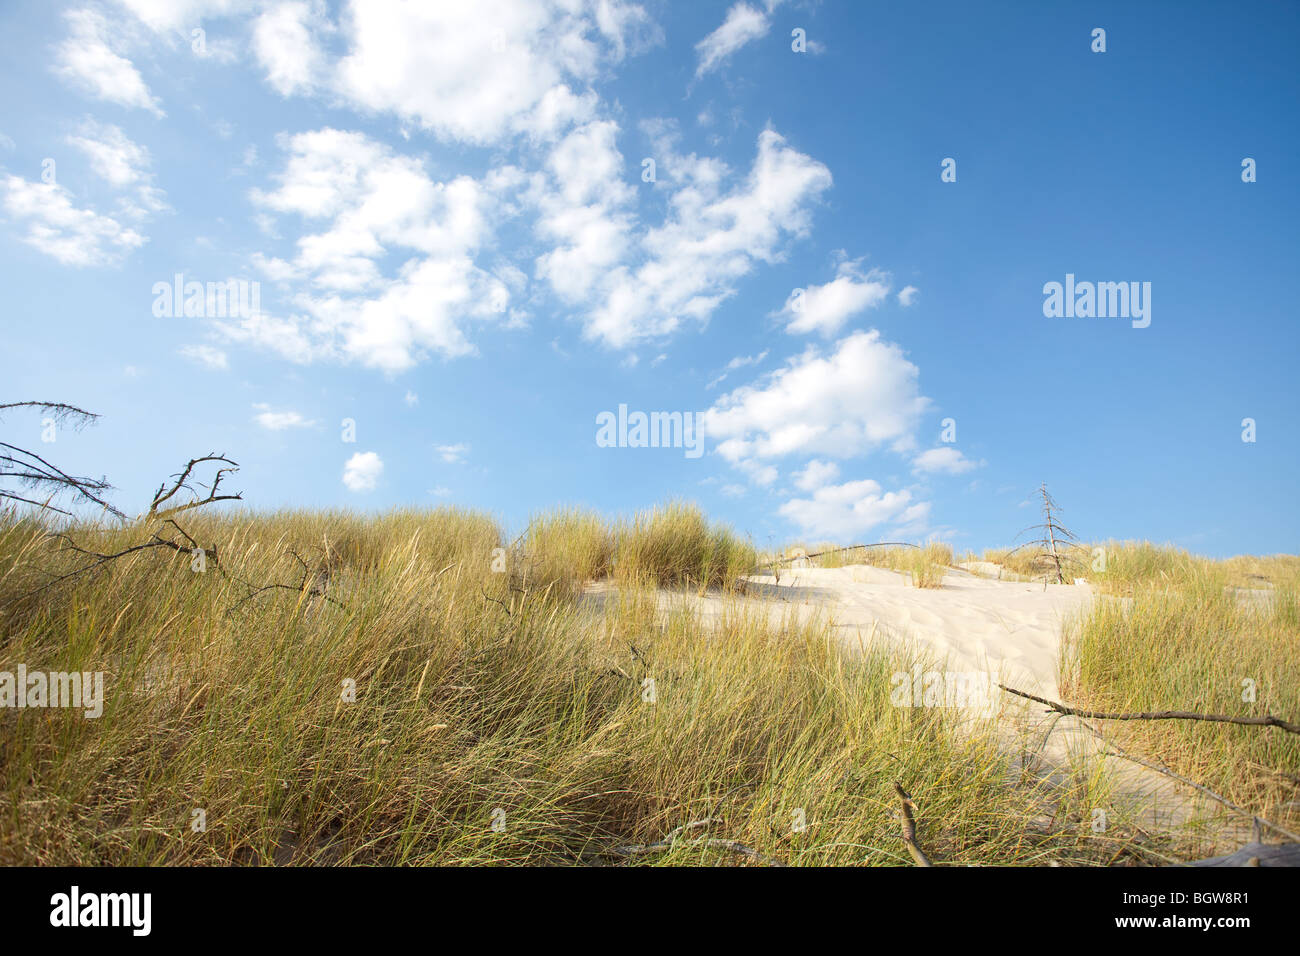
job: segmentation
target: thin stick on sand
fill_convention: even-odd
[[[1130,720],[1150,720],[1179,719],[1226,723],[1253,726],[1275,726],[1294,734],[1300,734],[1300,725],[1271,715],[1250,717],[1177,711],[1144,712],[1136,713],[1105,713],[1074,708],[999,684],[1000,688],[1011,694],[1040,703],[1061,714],[1091,719]]]

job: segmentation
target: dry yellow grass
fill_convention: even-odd
[[[340,513],[192,515],[185,527],[200,541],[217,543],[220,564],[195,573],[189,554],[145,550],[25,599],[20,595],[84,559],[60,550],[31,522],[0,522],[1,668],[104,671],[107,701],[97,721],[70,710],[0,710],[0,862],[33,864],[358,863],[385,864],[558,863],[617,861],[616,847],[654,841],[686,822],[713,816],[709,836],[739,841],[770,858],[796,864],[904,864],[910,861],[897,835],[895,779],[916,797],[925,851],[942,863],[1087,862],[1111,856],[1116,837],[1097,837],[1083,823],[1095,794],[1019,781],[991,733],[958,731],[955,713],[891,703],[891,674],[931,665],[885,646],[845,657],[823,623],[773,623],[734,599],[720,621],[706,624],[687,611],[660,612],[651,593],[631,583],[641,572],[687,584],[726,580],[743,564],[744,546],[673,506],[615,528],[568,512],[539,517],[515,548],[486,516],[446,509],[366,518]],[[538,568],[573,560],[569,583],[608,568],[609,541],[630,568],[603,607]],[[729,850],[684,840],[670,851],[634,859],[654,863],[748,862]],[[102,532],[81,526],[74,537],[108,551],[143,541],[141,527]],[[683,527],[696,536],[689,559],[673,554],[664,538]],[[1047,835],[1030,831],[1025,821],[1054,814],[1060,825]],[[250,596],[240,581],[290,584]]]

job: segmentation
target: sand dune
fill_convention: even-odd
[[[990,579],[963,569],[949,569],[938,589],[914,588],[906,574],[867,565],[836,568],[786,568],[779,573],[750,576],[743,604],[752,609],[765,609],[771,617],[824,615],[849,652],[872,640],[894,641],[927,650],[947,671],[989,673],[998,681],[1048,699],[1061,701],[1059,681],[1062,631],[1071,618],[1086,611],[1097,597],[1087,584],[1058,585]],[[1210,822],[1225,846],[1236,847],[1248,831],[1221,816],[1219,808],[1163,774],[1108,753],[1108,748],[1082,721],[1049,713],[1044,707],[1002,694],[999,719],[1009,738],[1036,740],[1036,752],[1028,757],[1026,768],[1042,779],[1063,781],[1082,767],[1102,765],[1115,783],[1114,807],[1144,828],[1169,829]],[[660,604],[668,608],[683,601],[694,606],[706,619],[721,614],[732,599],[664,591]]]

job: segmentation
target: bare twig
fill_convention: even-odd
[[[1096,728],[1084,721],[1079,722],[1109,749],[1101,751],[1103,756],[1115,756],[1140,765],[1175,780],[1205,795],[1228,809],[1252,819],[1252,828],[1257,840],[1262,826],[1300,842],[1300,836],[1228,800],[1205,786],[1182,775],[1158,763],[1141,758],[1131,754],[1105,736]]]
[[[1000,688],[1009,693],[1040,703],[1061,714],[1092,719],[1133,720],[1149,720],[1180,719],[1254,726],[1276,726],[1290,733],[1300,734],[1300,725],[1271,715],[1256,717],[1246,717],[1217,714],[1206,714],[1182,711],[1169,711],[1130,713],[1110,713],[1091,711],[1070,707],[1000,684]]]
[[[164,518],[217,501],[242,499],[242,492],[231,495],[219,495],[218,491],[221,480],[227,474],[238,471],[238,464],[225,456],[213,453],[190,460],[181,472],[172,476],[176,480],[169,489],[164,482],[157,491],[146,515],[146,520]],[[196,466],[208,462],[224,462],[228,467],[218,468],[205,498],[197,498],[187,503],[164,508],[162,506],[182,490],[194,491],[188,482]]]

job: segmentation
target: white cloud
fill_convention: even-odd
[[[839,477],[840,471],[839,467],[833,462],[827,462],[817,459],[812,459],[803,470],[795,474],[794,479],[796,486],[805,491],[813,491],[830,483]]]
[[[138,18],[156,32],[183,31],[188,39],[188,31],[198,26],[204,19],[221,18],[244,13],[254,8],[259,0],[116,0]]]
[[[333,30],[322,3],[291,0],[274,5],[259,15],[253,25],[253,49],[259,63],[265,69],[267,82],[282,96],[313,92],[327,74],[326,58],[319,41],[320,36]]]
[[[437,497],[446,497],[452,495],[452,490],[445,486],[440,485],[428,490],[429,493]]]
[[[915,526],[924,521],[929,511],[929,502],[913,502],[910,491],[885,492],[875,480],[862,480],[818,487],[809,498],[791,499],[780,506],[779,513],[793,522],[806,534],[838,541],[859,536],[882,524],[890,523],[906,526]]]
[[[109,124],[101,124],[88,119],[81,124],[76,135],[68,137],[68,142],[87,155],[95,172],[114,186],[123,187],[137,183],[147,175],[146,171],[150,163],[148,151],[128,138],[119,127]]]
[[[777,481],[779,473],[775,466],[768,464],[763,464],[750,460],[742,460],[735,464],[748,475],[750,481],[756,485],[763,487],[769,487]]]
[[[148,150],[133,141],[117,126],[99,123],[89,118],[80,124],[75,134],[68,137],[68,142],[87,156],[94,172],[119,190],[134,186],[136,199],[122,202],[124,209],[132,214],[141,216],[167,208],[163,192],[154,186],[150,169],[151,162]]]
[[[801,334],[815,331],[828,336],[838,331],[849,318],[867,309],[879,306],[887,297],[890,289],[887,277],[876,269],[863,276],[860,271],[860,260],[842,262],[838,268],[837,278],[823,286],[811,285],[807,289],[792,293],[779,314],[787,320],[786,331],[792,334]]]
[[[271,278],[297,284],[294,314],[223,325],[226,334],[268,345],[303,362],[322,357],[356,361],[391,372],[409,368],[431,351],[452,357],[475,352],[465,333],[467,322],[509,318],[510,289],[504,281],[475,265],[474,256],[491,235],[488,219],[496,198],[483,184],[465,175],[444,183],[432,181],[419,160],[398,154],[360,133],[326,128],[285,138],[282,143],[290,155],[274,191],[252,190],[251,199],[260,208],[325,223],[320,232],[303,231],[293,260],[255,256],[255,265]],[[403,249],[410,255],[390,278],[380,268],[386,257],[400,256]]]
[[[900,304],[904,307],[910,306],[914,302],[916,294],[920,291],[915,286],[909,285],[899,291],[897,298]]]
[[[352,455],[345,465],[342,478],[344,485],[351,491],[359,493],[374,491],[385,466],[379,455],[374,452],[359,452]]]
[[[414,391],[408,390],[405,395],[404,398],[405,403],[409,406],[413,406],[418,405],[419,401],[418,395]]]
[[[252,407],[259,412],[255,417],[255,421],[263,428],[276,431],[290,428],[309,427],[315,424],[315,422],[304,418],[299,412],[292,410],[278,412],[272,411],[270,406],[264,403],[256,403]]]
[[[655,39],[642,7],[619,0],[481,0],[475,3],[354,3],[343,23],[350,50],[337,65],[336,91],[355,105],[371,110],[387,111],[414,122],[444,138],[480,144],[494,143],[519,130],[552,135],[589,112],[591,101],[571,92],[570,85],[594,82],[603,65],[619,61],[627,51]]]
[[[224,370],[228,368],[228,357],[224,351],[208,345],[187,345],[178,350],[181,356],[214,370]]]
[[[722,373],[706,385],[706,390],[711,390],[727,378],[729,373],[740,368],[761,363],[769,355],[769,350],[765,350],[754,356],[738,356],[729,361]]]
[[[769,33],[770,25],[767,14],[741,1],[730,8],[723,23],[696,45],[698,63],[695,75],[697,79],[718,67],[737,50],[748,43]]]
[[[982,462],[975,462],[967,458],[958,450],[950,446],[941,446],[927,450],[916,457],[913,462],[913,470],[917,473],[933,473],[960,474],[978,468]]]
[[[535,228],[538,235],[556,244],[554,248],[537,259],[537,277],[548,281],[561,299],[572,304],[586,298],[599,279],[626,256],[632,222],[630,207],[635,199],[635,189],[625,180],[624,160],[616,145],[617,124],[611,121],[591,123],[570,133],[554,147],[545,165],[550,175],[544,181],[552,187],[534,194],[539,213]]]
[[[28,226],[23,241],[65,264],[81,267],[117,264],[130,252],[146,243],[146,238],[133,229],[125,227],[115,219],[73,206],[69,192],[56,183],[35,183],[10,174],[3,181],[5,210],[12,219]]]
[[[127,107],[144,109],[160,117],[165,115],[155,97],[151,94],[140,73],[129,60],[115,52],[109,45],[109,25],[101,13],[89,8],[66,11],[65,16],[71,35],[56,48],[54,72],[94,97]]]
[[[461,443],[460,444],[444,445],[436,446],[436,449],[444,462],[451,463],[463,463],[466,452],[470,449],[468,445]]]
[[[910,451],[916,442],[912,436],[919,419],[930,401],[918,392],[918,371],[898,346],[882,341],[877,331],[855,333],[839,341],[827,355],[812,347],[755,386],[743,386],[720,398],[705,414],[706,433],[721,440],[717,449],[729,462],[744,464],[796,454],[843,458],[861,455],[886,445],[896,452]]]
[[[735,484],[725,484],[720,489],[720,493],[727,497],[741,497],[745,495],[747,490],[743,485]]]
[[[759,263],[781,260],[783,239],[806,235],[810,224],[809,204],[832,184],[827,167],[788,146],[780,135],[769,129],[758,136],[756,159],[747,178],[724,190],[727,168],[719,161],[663,154],[661,185],[670,191],[668,220],[638,237],[619,264],[589,273],[576,282],[558,278],[549,258],[542,257],[546,277],[562,298],[585,298],[584,336],[623,349],[645,339],[671,334],[685,321],[706,322],[720,303],[735,294],[735,284]],[[625,164],[610,157],[602,158],[605,186],[584,184],[582,197],[594,193],[605,198],[598,222],[594,216],[582,224],[622,248],[625,232],[622,217],[623,190],[613,180],[624,175]],[[570,203],[573,218],[588,215],[592,204],[581,198]],[[590,264],[596,250],[579,258]]]

